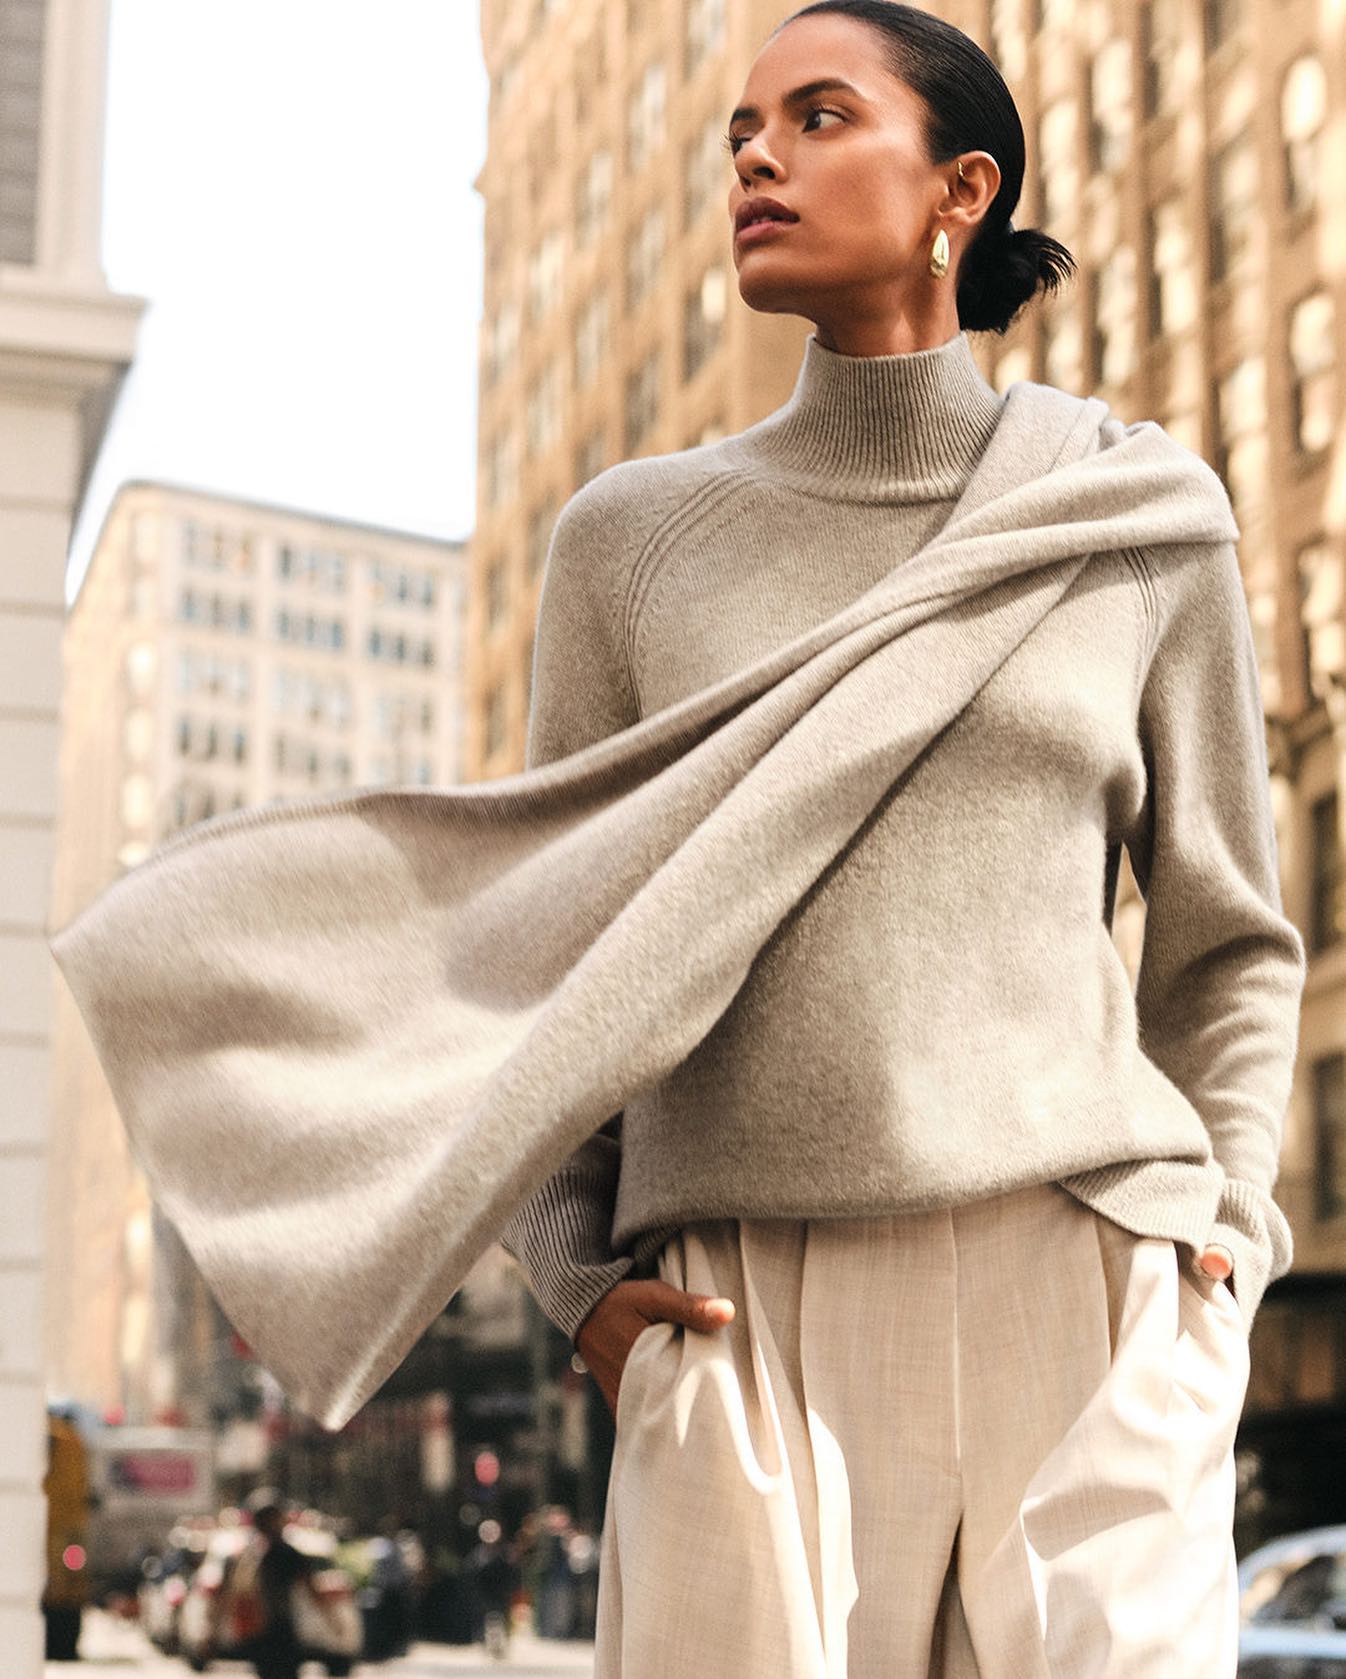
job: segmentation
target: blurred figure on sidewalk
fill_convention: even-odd
[[[508,1655],[512,1630],[512,1604],[520,1579],[520,1571],[505,1539],[500,1523],[492,1517],[482,1521],[478,1530],[479,1542],[470,1555],[469,1560],[481,1614],[481,1638],[488,1654],[501,1661]]]

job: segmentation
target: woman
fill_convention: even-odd
[[[1304,946],[1281,910],[1256,669],[1232,542],[1203,559],[1155,546],[1099,556],[866,823],[862,844],[822,877],[763,950],[741,992],[683,1065],[584,1144],[515,1217],[505,1238],[545,1310],[572,1337],[617,1417],[600,1576],[598,1677],[898,1675],[1232,1678],[1237,1660],[1232,1447],[1248,1374],[1247,1330],[1266,1282],[1289,1266],[1289,1230],[1270,1196],[1295,1049]],[[1042,233],[1010,228],[1025,168],[1022,129],[1004,81],[971,39],[937,18],[889,0],[820,0],[782,22],[755,58],[726,139],[735,170],[729,201],[740,294],[753,310],[801,314],[816,325],[790,402],[736,439],[610,469],[586,489],[583,543],[558,524],[539,606],[529,766],[565,756],[717,681],[842,609],[938,532],[995,429],[1002,401],[972,360],[965,332],[1005,329],[1024,303],[1071,269],[1069,253]],[[1147,929],[1133,1016],[1109,927],[1121,844],[1147,897]],[[1151,1082],[1137,1113],[1106,1102],[1103,1048],[1128,1035]],[[1216,1179],[1180,1159],[1157,1116],[1184,1112],[1207,1129]],[[1049,996],[1024,953],[1046,945],[1062,981]],[[658,1180],[665,1218],[645,1218],[636,1185]]]

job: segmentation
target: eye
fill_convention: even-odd
[[[808,108],[808,116],[827,114],[835,116],[840,120],[845,120],[843,114],[837,111],[828,108],[816,106],[813,106]]]
[[[726,133],[722,138],[721,143],[722,147],[732,155],[736,155],[738,148],[746,137]],[[843,121],[845,120],[844,114],[829,108],[814,105],[807,108],[806,117],[811,118],[816,115],[827,114],[832,115]]]

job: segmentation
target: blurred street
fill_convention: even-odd
[[[426,1643],[416,1644],[405,1658],[383,1663],[357,1664],[355,1679],[436,1679],[442,1675],[465,1679],[496,1674],[530,1675],[534,1679],[571,1679],[592,1674],[592,1644],[544,1639],[521,1634],[515,1637],[509,1658],[501,1663],[489,1660],[480,1647],[458,1647]],[[87,1616],[81,1644],[82,1660],[76,1663],[47,1662],[45,1670],[46,1679],[180,1679],[186,1679],[191,1670],[180,1660],[154,1652],[137,1626],[93,1611]],[[249,1664],[227,1661],[211,1665],[210,1672],[232,1679],[244,1679],[254,1671]],[[302,1679],[321,1679],[324,1669],[315,1663],[305,1667]]]

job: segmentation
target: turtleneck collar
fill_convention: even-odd
[[[798,487],[827,495],[871,501],[923,501],[959,495],[998,424],[1005,399],[984,377],[973,355],[965,330],[941,345],[911,352],[856,357],[824,348],[815,332],[808,337],[794,390],[784,405],[738,435],[737,441],[770,460],[773,469]]]

